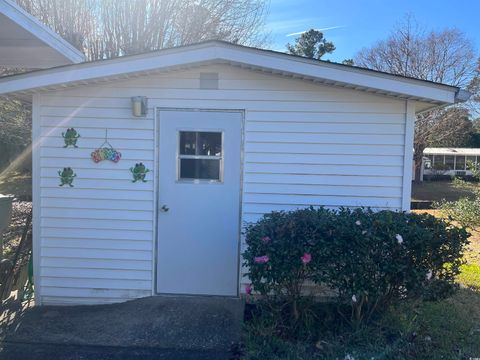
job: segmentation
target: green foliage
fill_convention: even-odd
[[[459,271],[463,249],[467,242],[468,235],[465,230],[454,227],[427,214],[411,214],[386,211],[377,212],[361,209],[340,209],[335,219],[335,228],[332,242],[320,245],[327,248],[326,258],[331,260],[326,263],[317,263],[317,282],[323,281],[338,291],[340,303],[350,303],[352,308],[349,320],[356,326],[369,319],[376,312],[387,308],[390,304],[400,301],[405,297],[422,295],[430,281],[437,279],[451,284]]]
[[[472,133],[467,145],[468,148],[480,148],[480,132],[478,132],[478,127],[474,127],[474,132]],[[475,119],[477,120],[473,120],[472,122],[480,122],[480,119]]]
[[[294,318],[298,319],[300,315],[297,310],[297,303],[301,296],[301,291],[306,281],[314,276],[314,268],[302,260],[307,258],[317,248],[322,236],[328,232],[333,224],[332,219],[333,213],[323,208],[315,209],[311,208],[290,212],[274,212],[267,214],[255,224],[251,224],[246,227],[246,239],[248,247],[244,254],[245,264],[249,269],[249,277],[253,284],[255,291],[266,297],[271,297],[273,301],[284,301],[293,307]]]
[[[477,181],[480,181],[480,165],[479,163],[468,160],[466,164],[467,169],[471,171],[472,173],[473,178]]]
[[[454,177],[452,180],[452,186],[457,189],[464,189],[469,186],[468,185],[467,182],[463,179],[459,177]]]
[[[305,284],[310,281],[320,286],[327,286],[334,290],[339,310],[350,323],[356,327],[370,319],[372,315],[408,297],[420,297],[428,290],[428,296],[432,297],[431,291],[449,288],[428,286],[434,279],[452,285],[462,263],[463,250],[468,241],[469,235],[465,229],[453,226],[450,222],[437,219],[430,214],[412,214],[387,211],[375,212],[369,209],[342,209],[335,211],[322,208],[311,208],[288,212],[273,212],[264,216],[260,221],[246,227],[246,240],[248,248],[244,254],[245,265],[249,267],[248,275],[253,285],[253,290],[275,302],[282,301],[290,305],[295,319],[300,319],[303,310],[297,306]],[[302,260],[308,253],[308,262]],[[349,308],[348,312],[344,310],[345,305]]]
[[[465,197],[463,197],[456,201],[448,201],[444,200],[433,203],[433,207],[440,209],[446,217],[458,223],[462,226],[470,229],[474,229],[480,226],[480,190],[469,183],[465,181],[454,178],[453,184],[456,188],[466,190],[472,195]],[[469,161],[467,163],[467,168],[472,171],[474,180],[479,181],[480,179],[480,165]]]
[[[480,293],[462,289],[449,298],[439,301],[429,301],[407,300],[393,306],[384,313],[382,317],[355,330],[341,325],[341,320],[327,303],[318,303],[316,311],[320,314],[315,334],[318,336],[312,341],[308,339],[298,340],[290,340],[279,337],[271,323],[262,317],[255,317],[246,322],[244,333],[246,359],[345,359],[348,354],[355,359],[385,359],[400,360],[437,359],[467,359],[476,357],[480,352]]]
[[[286,46],[289,53],[295,55],[301,56],[314,59],[319,59],[326,54],[332,53],[336,49],[333,43],[326,40],[322,32],[314,29],[311,29],[301,34],[301,36],[295,39],[295,45],[287,44]]]
[[[0,100],[0,169],[5,168],[12,161],[23,151],[30,145],[31,139],[31,118],[29,108],[17,101],[11,100]]]
[[[442,211],[446,216],[448,218],[459,223],[462,226],[468,228],[473,229],[480,226],[480,198],[477,194],[472,200],[466,197],[460,199],[456,201],[444,201],[436,202],[432,205]]]

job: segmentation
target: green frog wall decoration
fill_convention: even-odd
[[[62,136],[64,139],[64,143],[66,144],[62,147],[67,148],[68,146],[72,146],[75,148],[79,147],[76,145],[77,141],[80,136],[74,128],[68,128],[64,134],[62,131]]]
[[[146,175],[150,170],[146,168],[144,164],[140,162],[135,164],[135,167],[130,168],[131,173],[132,171],[133,178],[132,182],[142,181],[143,182],[147,182],[145,179]]]
[[[64,168],[62,169],[64,170],[59,170],[58,173],[60,177],[60,180],[61,182],[59,186],[70,185],[68,186],[73,187],[73,181],[76,176],[72,168],[68,167]]]

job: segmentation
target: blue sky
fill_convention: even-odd
[[[394,26],[403,19],[406,13],[410,13],[414,15],[418,23],[426,30],[441,30],[447,27],[455,27],[463,31],[472,41],[477,51],[480,51],[480,0],[460,0],[456,1],[436,0],[409,0],[391,1],[369,0],[271,0],[270,11],[267,21],[267,29],[271,32],[272,42],[270,47],[274,50],[285,51],[285,44],[289,42],[294,43],[295,37],[286,35],[314,28],[319,29],[337,27],[323,32],[328,41],[333,41],[337,49],[330,55],[326,55],[324,59],[340,62],[344,59],[354,57],[355,53],[362,48],[371,46],[378,40],[385,38]]]

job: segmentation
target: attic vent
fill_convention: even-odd
[[[219,87],[219,74],[217,73],[208,73],[204,72],[206,73],[200,73],[200,89],[218,89]]]

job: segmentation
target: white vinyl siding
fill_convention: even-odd
[[[35,240],[40,243],[40,274],[37,278],[42,303],[98,303],[120,301],[154,294],[155,224],[155,107],[245,110],[242,222],[254,221],[270,210],[289,210],[307,206],[369,206],[379,209],[402,210],[405,143],[405,101],[358,91],[321,85],[308,81],[290,79],[225,65],[211,65],[134,79],[41,93],[37,98],[34,122],[41,137],[34,139],[38,167],[35,178],[39,201],[36,205],[39,223]],[[123,156],[117,164],[106,161],[96,164],[90,158],[90,153],[102,144],[106,127],[109,141]],[[147,118],[131,117],[130,96],[147,96],[149,105]],[[145,183],[132,183],[129,168],[141,161],[151,170]],[[69,165],[77,173],[73,188],[59,186],[58,170]],[[200,72],[219,73],[219,89],[200,89]],[[77,149],[63,147],[62,132],[73,126],[80,135]]]

